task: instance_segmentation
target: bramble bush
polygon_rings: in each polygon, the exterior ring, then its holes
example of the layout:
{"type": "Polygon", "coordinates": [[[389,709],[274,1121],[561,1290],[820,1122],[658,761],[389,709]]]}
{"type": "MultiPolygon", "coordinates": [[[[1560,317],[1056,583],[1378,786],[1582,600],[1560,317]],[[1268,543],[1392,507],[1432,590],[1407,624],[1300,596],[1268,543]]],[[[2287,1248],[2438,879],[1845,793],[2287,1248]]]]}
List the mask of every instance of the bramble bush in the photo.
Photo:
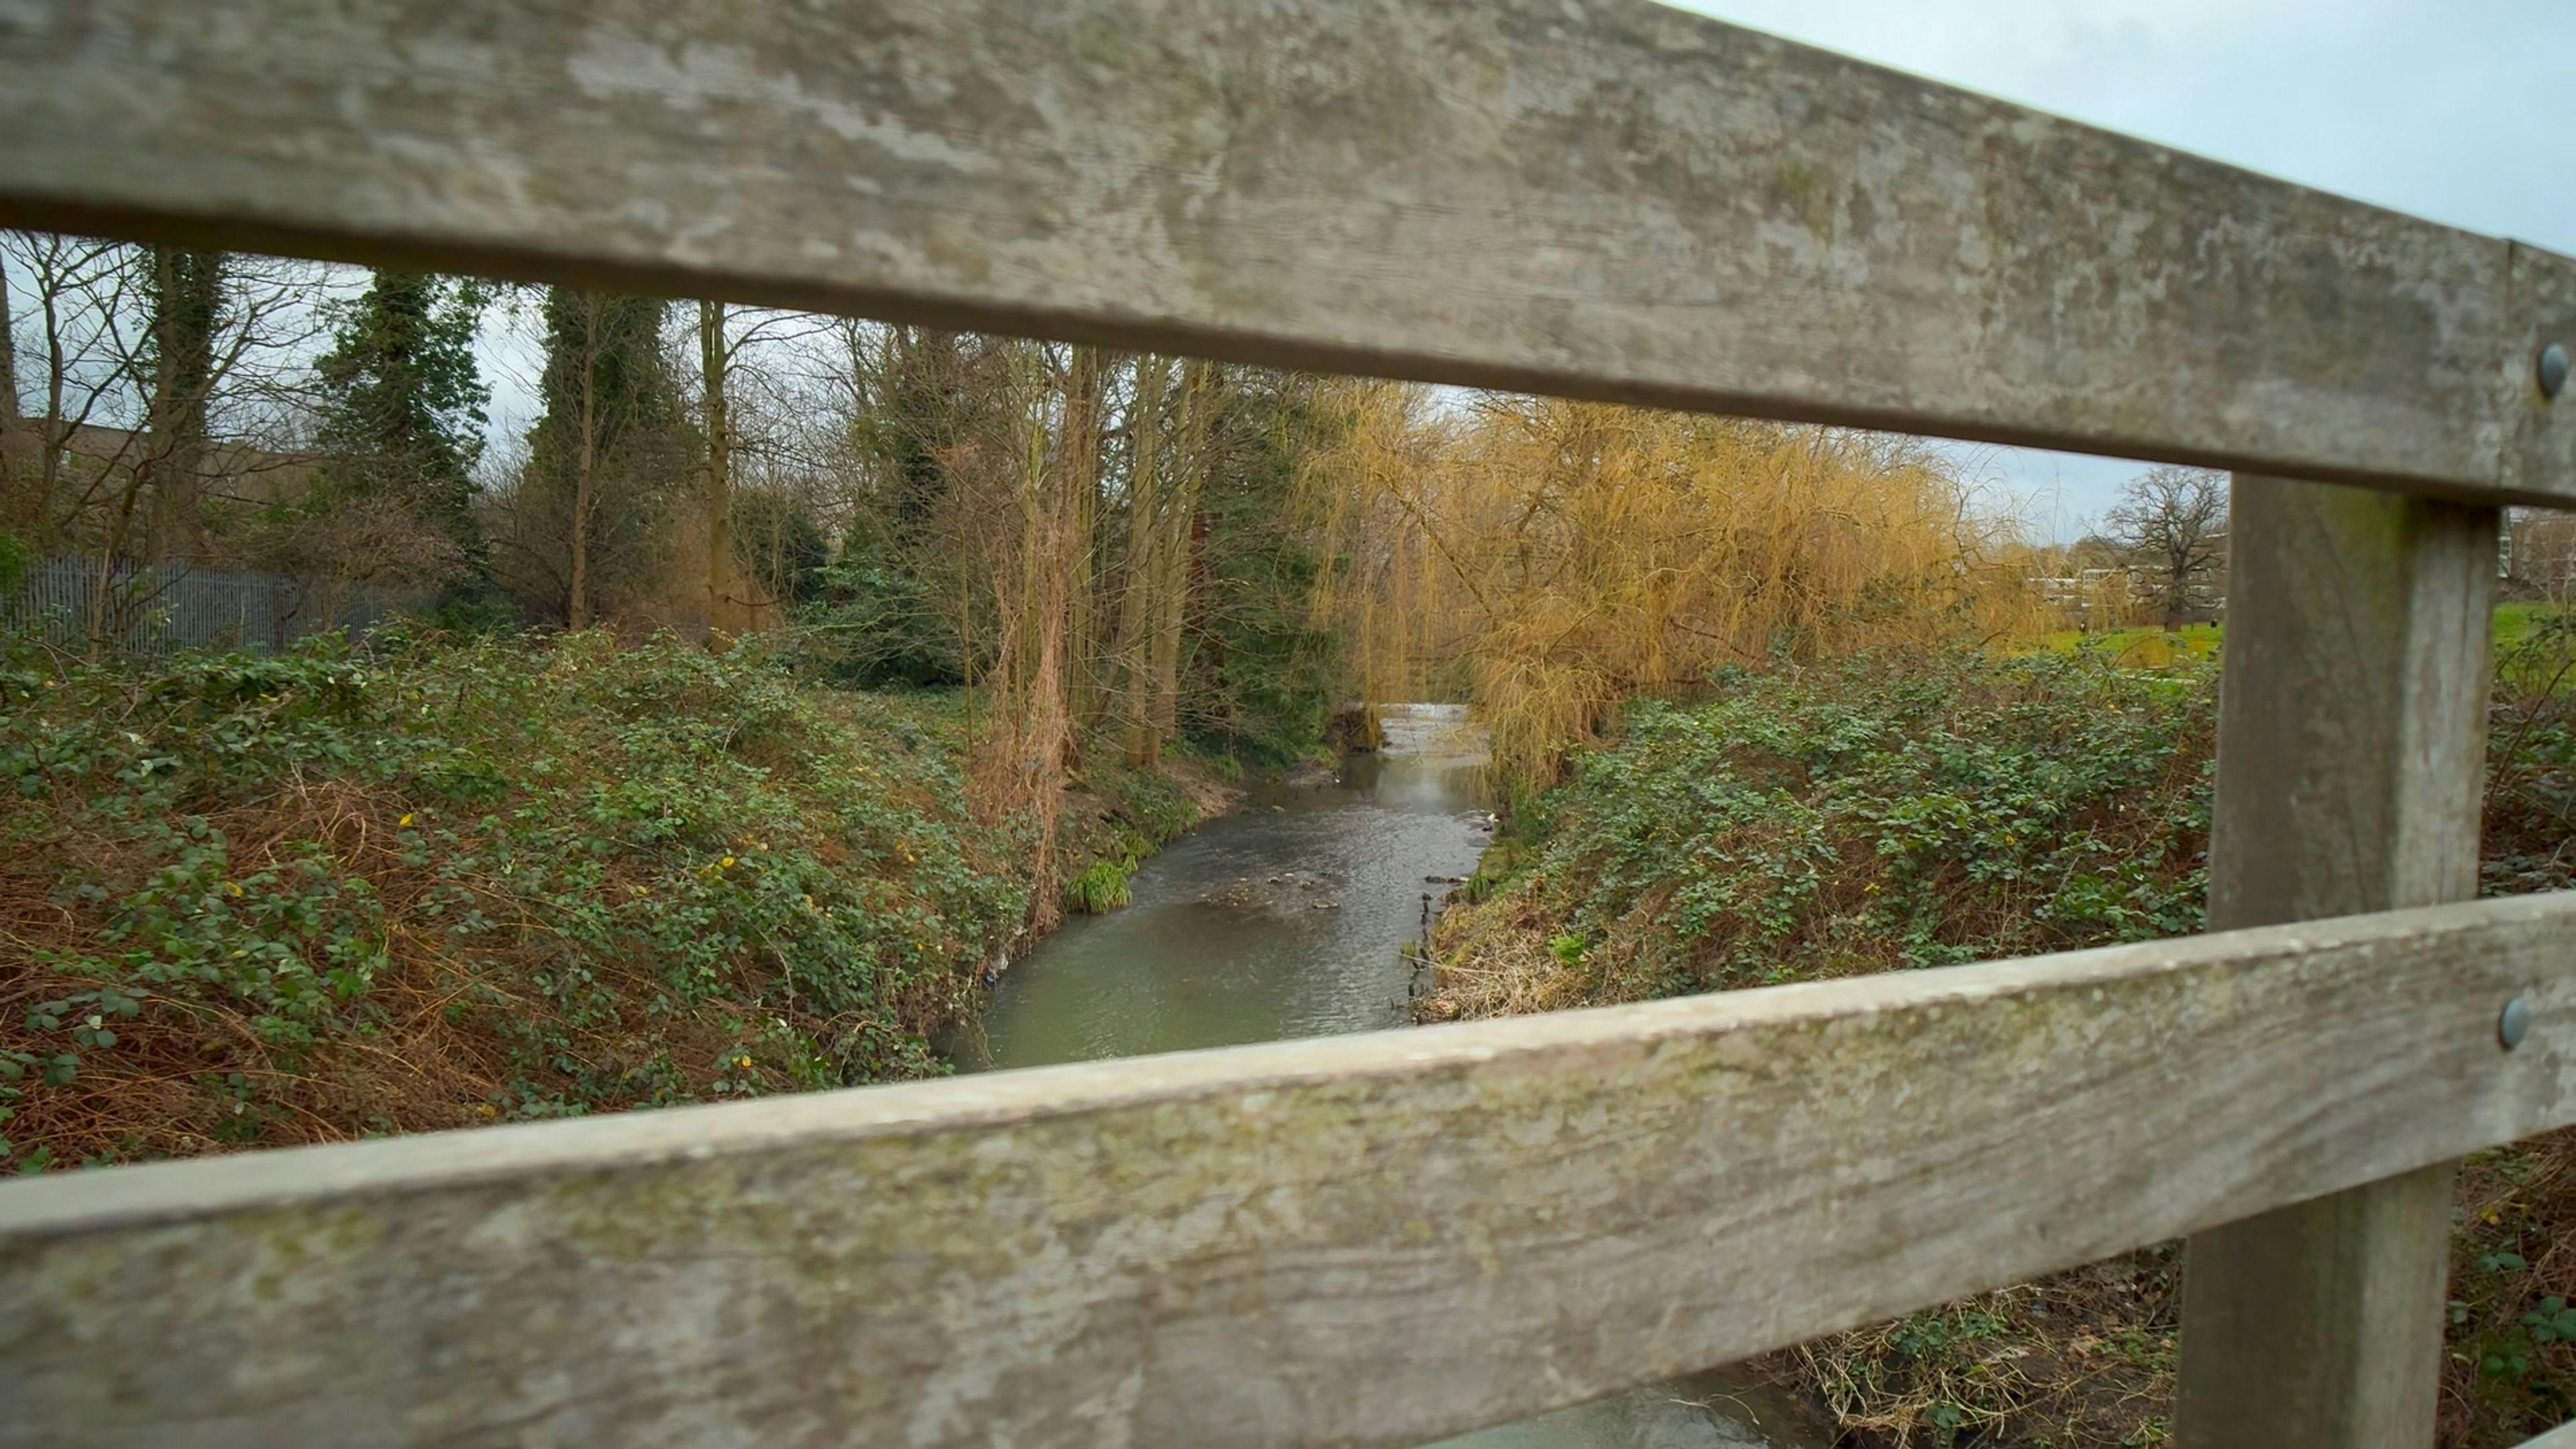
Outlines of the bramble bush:
{"type": "Polygon", "coordinates": [[[1743,673],[1721,679],[1717,698],[1697,705],[1637,704],[1617,745],[1576,759],[1565,782],[1519,814],[1508,880],[1480,880],[1448,929],[1437,1012],[1475,1015],[1943,964],[2197,931],[2202,921],[2214,683],[2205,671],[2162,676],[2118,669],[2097,658],[2047,655],[2001,660],[1963,654],[1926,665],[1865,658],[1791,675],[1743,673]]]}
{"type": "Polygon", "coordinates": [[[918,1076],[945,1069],[926,1039],[973,1005],[975,973],[1028,919],[1013,833],[976,828],[967,817],[953,700],[808,690],[742,651],[716,658],[674,639],[629,648],[596,633],[543,643],[386,634],[362,648],[324,639],[277,657],[197,656],[138,666],[90,665],[16,643],[0,656],[0,944],[0,1164],[20,1171],[918,1076]]]}

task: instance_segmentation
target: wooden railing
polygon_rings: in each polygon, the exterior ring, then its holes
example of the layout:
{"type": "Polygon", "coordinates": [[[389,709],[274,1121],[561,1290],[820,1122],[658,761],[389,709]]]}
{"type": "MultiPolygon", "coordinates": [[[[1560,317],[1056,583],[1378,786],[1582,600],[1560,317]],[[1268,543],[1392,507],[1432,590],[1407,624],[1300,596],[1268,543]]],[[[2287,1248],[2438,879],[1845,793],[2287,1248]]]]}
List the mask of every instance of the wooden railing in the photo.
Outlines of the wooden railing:
{"type": "Polygon", "coordinates": [[[1569,1402],[2189,1233],[2179,1441],[2190,1446],[2418,1446],[2430,1441],[2452,1158],[2576,1121],[2576,899],[2463,902],[2473,891],[2497,504],[2576,502],[2576,400],[2551,398],[2545,349],[2576,346],[2576,260],[2380,211],[1633,0],[0,0],[0,223],[732,298],[1145,348],[2203,463],[2238,470],[2210,917],[2220,933],[2181,942],[1596,1011],[43,1179],[0,1187],[0,1443],[1402,1444],[1569,1402]]]}

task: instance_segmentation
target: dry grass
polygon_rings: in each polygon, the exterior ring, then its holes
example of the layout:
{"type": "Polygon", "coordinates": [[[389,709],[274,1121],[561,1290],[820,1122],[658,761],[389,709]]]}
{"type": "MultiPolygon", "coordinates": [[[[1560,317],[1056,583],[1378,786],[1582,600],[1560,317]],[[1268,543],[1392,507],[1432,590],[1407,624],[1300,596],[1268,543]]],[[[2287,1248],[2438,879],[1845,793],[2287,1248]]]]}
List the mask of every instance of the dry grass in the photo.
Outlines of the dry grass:
{"type": "Polygon", "coordinates": [[[0,670],[0,1162],[18,1170],[352,1138],[912,1074],[937,1066],[923,1039],[973,1006],[975,966],[1026,921],[1011,837],[973,828],[938,710],[802,691],[777,672],[668,641],[629,651],[596,634],[549,643],[398,641],[358,654],[323,641],[278,659],[200,656],[128,668],[94,666],[12,647],[0,670]]]}
{"type": "MultiPolygon", "coordinates": [[[[525,982],[554,963],[543,949],[458,954],[434,933],[404,929],[390,943],[397,970],[377,976],[367,995],[376,1020],[368,1031],[284,1049],[258,1028],[257,1013],[217,1002],[159,1000],[156,1010],[120,1028],[116,1051],[90,1054],[72,1084],[32,1096],[9,1127],[20,1143],[47,1148],[57,1162],[136,1161],[255,1147],[281,1147],[479,1125],[501,1119],[511,1086],[533,1080],[521,1042],[532,1025],[552,1039],[557,1063],[606,1077],[649,1056],[688,1082],[710,1083],[736,1076],[788,1085],[774,1060],[746,1070],[730,1066],[741,1040],[716,1011],[671,1017],[650,1008],[665,986],[648,972],[611,965],[591,968],[598,984],[623,1002],[614,1018],[571,1012],[525,982]]],[[[30,1005],[95,987],[95,980],[38,969],[11,974],[0,988],[0,1049],[36,1044],[19,1027],[30,1005]]],[[[897,1004],[896,1014],[925,1032],[955,1018],[973,999],[961,988],[897,1004]]]]}
{"type": "Polygon", "coordinates": [[[1845,1433],[1865,1443],[1906,1446],[1985,1441],[2070,1449],[2158,1443],[2173,1391],[2179,1300],[2179,1245],[2163,1245],[2029,1284],[1980,1295],[1925,1313],[1816,1341],[1755,1362],[1755,1373],[1818,1395],[1845,1433]]]}
{"type": "MultiPolygon", "coordinates": [[[[1748,1367],[1768,1379],[1818,1396],[1857,1445],[1909,1448],[1964,1443],[2079,1449],[2120,1449],[2166,1442],[2179,1360],[2181,1244],[2171,1243],[1768,1356],[1748,1367]]],[[[2576,1413],[2576,1344],[2536,1340],[2529,1323],[2548,1301],[2576,1302],[2576,1130],[2473,1156],[2462,1171],[2450,1277],[2454,1311],[2442,1374],[2436,1449],[2511,1449],[2576,1413]]]]}
{"type": "MultiPolygon", "coordinates": [[[[979,1005],[978,971],[1032,931],[1036,831],[976,821],[968,807],[960,698],[868,696],[805,688],[746,654],[719,658],[669,638],[631,649],[593,633],[546,642],[388,639],[361,653],[322,640],[282,658],[211,657],[107,668],[0,645],[0,1171],[128,1161],[353,1138],[916,1076],[942,1069],[929,1044],[979,1005]]],[[[1228,791],[1204,762],[1177,756],[1161,771],[1105,770],[1060,797],[1062,852],[1127,855],[1182,830],[1228,791]]]]}
{"type": "MultiPolygon", "coordinates": [[[[603,1064],[651,1033],[693,1080],[715,1080],[732,1039],[711,1019],[646,1020],[659,985],[646,974],[603,962],[604,984],[631,1005],[623,1021],[579,1021],[524,984],[550,964],[551,953],[535,944],[461,951],[421,903],[438,879],[429,868],[405,862],[401,839],[406,803],[389,792],[331,779],[299,779],[270,798],[238,803],[203,818],[229,842],[237,875],[295,870],[321,847],[346,885],[361,885],[383,905],[390,927],[384,946],[393,967],[370,982],[367,1032],[282,1045],[254,1008],[216,998],[154,997],[154,1009],[118,1024],[115,1050],[87,1054],[72,1082],[28,1096],[9,1125],[10,1136],[63,1162],[152,1159],[253,1146],[280,1146],[472,1125],[496,1119],[505,1086],[525,1073],[500,1022],[547,1020],[575,1055],[603,1064]]],[[[100,980],[38,963],[82,958],[118,934],[111,902],[61,890],[61,883],[146,881],[163,862],[148,841],[64,830],[22,843],[32,848],[0,875],[0,945],[18,965],[0,976],[0,1050],[50,1050],[50,1036],[27,1028],[31,1007],[96,989],[100,980]]],[[[505,882],[471,883],[498,912],[516,909],[505,882]]],[[[627,870],[606,883],[610,892],[634,890],[643,873],[627,870]]]]}
{"type": "Polygon", "coordinates": [[[1467,924],[1441,933],[1442,963],[1438,969],[1436,991],[1416,1004],[1416,1016],[1426,1021],[1533,1014],[1611,1003],[1578,964],[1552,955],[1538,922],[1521,913],[1479,913],[1460,917],[1467,924]]]}

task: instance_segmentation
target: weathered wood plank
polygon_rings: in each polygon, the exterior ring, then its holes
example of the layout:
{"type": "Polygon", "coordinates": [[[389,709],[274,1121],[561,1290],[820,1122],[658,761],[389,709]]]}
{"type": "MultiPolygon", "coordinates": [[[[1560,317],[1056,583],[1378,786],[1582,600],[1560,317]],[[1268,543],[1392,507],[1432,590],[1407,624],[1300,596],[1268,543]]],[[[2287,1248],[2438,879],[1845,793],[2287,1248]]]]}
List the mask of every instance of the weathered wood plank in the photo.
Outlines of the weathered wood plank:
{"type": "Polygon", "coordinates": [[[2520,1449],[2576,1449],[2576,1424],[2570,1424],[2548,1432],[2523,1444],[2520,1449]]]}
{"type": "MultiPolygon", "coordinates": [[[[2232,504],[2227,665],[2223,678],[2210,870],[2212,927],[2245,927],[2466,899],[2476,894],[2498,520],[2496,510],[2239,475],[2232,504]]],[[[2445,1163],[2195,1235],[2188,1244],[2177,1441],[2188,1449],[2419,1449],[2434,1439],[2454,1171],[2445,1163]]]]}
{"type": "Polygon", "coordinates": [[[0,1443],[419,1444],[1399,1445],[1593,1396],[2398,1173],[2576,1118],[2576,895],[2490,902],[2053,957],[1554,1015],[0,1184],[0,1443]],[[2517,1052],[2497,1047],[2496,1012],[2520,993],[2538,1024],[2517,1052]]]}
{"type": "Polygon", "coordinates": [[[2569,298],[2566,259],[2406,218],[1637,0],[848,0],[826,5],[693,0],[4,0],[0,18],[0,220],[676,291],[1208,355],[2180,460],[2482,498],[2576,499],[2576,400],[2548,406],[2532,384],[2535,329],[2534,297],[2569,298]]]}
{"type": "Polygon", "coordinates": [[[2576,354],[2576,259],[2517,243],[2510,248],[2508,314],[2526,328],[2520,351],[2535,362],[2522,376],[2525,405],[2509,410],[2516,431],[2507,452],[2504,495],[2561,494],[2565,481],[2576,477],[2576,382],[2553,401],[2541,393],[2536,361],[2543,348],[2553,342],[2576,354]]]}

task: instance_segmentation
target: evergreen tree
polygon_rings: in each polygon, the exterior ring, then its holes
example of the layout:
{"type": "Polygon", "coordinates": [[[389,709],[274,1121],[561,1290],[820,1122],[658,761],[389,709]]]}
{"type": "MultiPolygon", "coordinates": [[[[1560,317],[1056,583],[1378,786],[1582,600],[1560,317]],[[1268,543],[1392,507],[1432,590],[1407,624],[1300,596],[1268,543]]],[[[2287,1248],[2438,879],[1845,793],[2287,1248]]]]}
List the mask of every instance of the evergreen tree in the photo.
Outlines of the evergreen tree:
{"type": "Polygon", "coordinates": [[[632,571],[657,540],[663,507],[684,485],[695,452],[661,332],[669,304],[661,300],[556,287],[546,297],[547,359],[540,387],[546,410],[531,435],[528,485],[546,500],[562,547],[562,616],[572,628],[588,627],[599,615],[602,565],[632,571]]]}
{"type": "Polygon", "coordinates": [[[151,248],[141,277],[149,320],[142,359],[147,379],[146,424],[149,441],[136,469],[152,499],[156,551],[165,557],[194,558],[204,553],[208,544],[201,495],[208,412],[217,372],[216,335],[225,322],[226,254],[169,247],[151,248]]]}
{"type": "Polygon", "coordinates": [[[1299,505],[1296,460],[1343,425],[1307,375],[1238,368],[1210,368],[1210,432],[1181,593],[1187,611],[1177,694],[1182,732],[1259,761],[1291,760],[1323,738],[1345,643],[1311,605],[1319,577],[1330,565],[1299,505]]]}
{"type": "Polygon", "coordinates": [[[485,563],[485,545],[474,512],[474,468],[482,453],[489,391],[476,366],[472,344],[490,293],[475,280],[380,271],[364,296],[341,316],[333,349],[315,364],[326,397],[321,442],[331,458],[324,478],[342,496],[398,498],[451,541],[478,574],[485,563]]]}

